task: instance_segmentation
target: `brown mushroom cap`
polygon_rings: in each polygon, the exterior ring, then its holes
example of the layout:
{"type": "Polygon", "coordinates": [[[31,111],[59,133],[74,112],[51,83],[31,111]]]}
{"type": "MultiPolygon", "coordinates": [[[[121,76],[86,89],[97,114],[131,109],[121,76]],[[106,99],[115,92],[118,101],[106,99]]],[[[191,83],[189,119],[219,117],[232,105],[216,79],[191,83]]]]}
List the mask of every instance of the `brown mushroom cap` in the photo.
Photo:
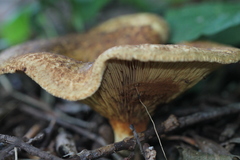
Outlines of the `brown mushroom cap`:
{"type": "Polygon", "coordinates": [[[154,45],[150,44],[117,46],[109,49],[103,53],[93,62],[81,62],[64,56],[51,53],[32,53],[20,55],[0,62],[0,74],[7,73],[12,73],[18,71],[23,71],[47,91],[56,96],[69,100],[81,100],[89,105],[98,112],[109,119],[114,129],[116,136],[116,140],[121,140],[125,136],[130,134],[129,124],[134,124],[137,131],[142,131],[146,128],[147,122],[147,115],[143,107],[139,102],[136,87],[137,87],[140,93],[141,99],[152,114],[157,104],[167,103],[168,102],[195,84],[209,73],[223,64],[234,63],[240,61],[240,49],[230,47],[208,42],[195,42],[190,43],[175,45],[154,45]]]}
{"type": "MultiPolygon", "coordinates": [[[[48,40],[39,40],[30,42],[10,48],[11,49],[6,50],[0,54],[0,74],[7,73],[12,73],[16,71],[23,71],[37,82],[45,89],[54,95],[67,99],[74,100],[73,95],[78,93],[79,89],[83,91],[84,88],[78,88],[90,82],[87,77],[91,77],[92,73],[91,72],[93,63],[98,56],[107,49],[114,46],[128,44],[128,45],[145,44],[156,44],[163,43],[166,41],[168,34],[168,30],[167,23],[160,17],[154,14],[142,13],[138,14],[126,15],[111,19],[92,29],[88,32],[84,34],[74,35],[70,35],[48,40]],[[57,92],[62,92],[62,95],[56,95],[57,92]],[[65,56],[70,57],[74,59],[65,58],[65,56]],[[66,95],[70,93],[70,97],[66,95]],[[58,55],[60,54],[64,55],[64,56],[58,55]],[[79,83],[80,85],[75,85],[79,83]]],[[[101,75],[104,71],[105,64],[101,64],[103,68],[94,69],[94,73],[99,71],[101,75]]],[[[98,87],[96,85],[87,89],[93,94],[98,87]]],[[[98,81],[101,81],[101,77],[97,76],[98,81]]],[[[89,93],[83,93],[87,98],[89,93]]],[[[96,80],[93,81],[95,84],[96,80]]]]}
{"type": "Polygon", "coordinates": [[[0,56],[0,63],[6,60],[12,56],[15,56],[28,53],[41,52],[47,52],[61,54],[80,61],[88,62],[92,62],[102,53],[109,48],[119,45],[123,45],[128,44],[128,45],[145,44],[154,44],[165,43],[167,39],[168,35],[168,28],[167,24],[161,17],[154,14],[144,13],[139,13],[137,14],[125,15],[114,18],[111,19],[88,31],[87,33],[83,34],[79,34],[69,35],[48,40],[37,40],[13,47],[3,52],[0,56]]]}
{"type": "Polygon", "coordinates": [[[169,31],[167,23],[166,24],[165,20],[158,16],[150,13],[140,13],[136,14],[132,14],[123,16],[116,17],[118,18],[111,19],[98,26],[91,30],[91,33],[107,32],[106,33],[112,32],[118,29],[120,29],[131,26],[133,27],[144,26],[149,26],[159,34],[162,42],[166,42],[168,38],[169,31]]]}

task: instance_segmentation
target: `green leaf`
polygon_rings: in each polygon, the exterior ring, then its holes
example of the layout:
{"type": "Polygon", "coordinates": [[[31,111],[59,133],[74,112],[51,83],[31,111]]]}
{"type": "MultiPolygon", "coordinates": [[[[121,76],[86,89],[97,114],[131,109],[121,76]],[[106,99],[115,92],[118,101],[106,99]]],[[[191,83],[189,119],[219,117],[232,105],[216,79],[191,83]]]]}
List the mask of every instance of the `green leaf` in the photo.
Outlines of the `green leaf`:
{"type": "Polygon", "coordinates": [[[234,45],[239,45],[240,43],[240,25],[236,25],[238,26],[234,26],[220,32],[216,34],[205,37],[202,39],[205,39],[221,43],[225,44],[234,45]]]}
{"type": "Polygon", "coordinates": [[[0,34],[3,39],[5,39],[9,45],[11,45],[22,42],[28,39],[30,35],[30,12],[29,8],[25,8],[19,12],[9,20],[3,24],[1,28],[0,29],[0,34]]]}
{"type": "Polygon", "coordinates": [[[103,7],[104,7],[111,1],[109,0],[72,0],[72,5],[74,10],[73,21],[74,22],[76,27],[78,30],[82,30],[83,28],[84,22],[89,21],[91,21],[103,7]]]}
{"type": "MultiPolygon", "coordinates": [[[[202,36],[206,37],[211,35],[212,36],[232,27],[236,26],[240,24],[240,3],[231,3],[221,2],[209,3],[205,2],[200,4],[184,6],[184,7],[177,9],[169,9],[167,12],[165,17],[169,23],[172,31],[172,36],[170,40],[171,43],[175,43],[183,41],[188,41],[195,40],[202,36]]],[[[238,34],[236,32],[235,36],[238,34]]]]}
{"type": "Polygon", "coordinates": [[[153,0],[120,0],[120,2],[122,2],[124,4],[130,5],[139,10],[139,11],[148,12],[162,13],[162,11],[164,11],[171,2],[172,0],[168,1],[170,0],[157,0],[159,1],[153,0]]]}

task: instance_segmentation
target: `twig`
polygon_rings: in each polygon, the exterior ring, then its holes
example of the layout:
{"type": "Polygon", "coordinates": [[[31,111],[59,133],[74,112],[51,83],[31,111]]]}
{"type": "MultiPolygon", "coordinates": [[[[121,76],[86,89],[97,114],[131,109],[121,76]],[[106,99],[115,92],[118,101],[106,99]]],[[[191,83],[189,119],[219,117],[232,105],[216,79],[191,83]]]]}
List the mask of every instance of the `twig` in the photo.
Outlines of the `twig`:
{"type": "Polygon", "coordinates": [[[42,132],[44,136],[44,140],[42,144],[42,147],[46,147],[49,143],[50,140],[51,142],[51,136],[53,132],[56,122],[55,119],[54,119],[50,120],[50,121],[48,125],[43,131],[44,132],[42,132]]]}
{"type": "Polygon", "coordinates": [[[236,114],[240,112],[240,103],[234,103],[236,104],[232,104],[225,106],[227,107],[222,107],[217,109],[211,110],[209,111],[196,113],[192,115],[179,118],[179,128],[181,128],[195,124],[200,122],[207,121],[218,118],[224,116],[226,116],[232,114],[236,114]]]}
{"type": "Polygon", "coordinates": [[[87,150],[85,149],[78,153],[78,157],[75,157],[75,160],[85,160],[94,159],[102,157],[107,156],[115,152],[123,150],[134,150],[136,143],[135,139],[132,137],[128,138],[126,138],[122,141],[118,142],[108,145],[104,146],[94,150],[87,150]]]}
{"type": "Polygon", "coordinates": [[[13,155],[14,154],[14,150],[13,150],[15,146],[16,145],[10,145],[8,146],[4,147],[6,148],[1,149],[0,154],[0,160],[1,160],[13,155]]]}
{"type": "MultiPolygon", "coordinates": [[[[55,156],[43,151],[39,150],[39,149],[24,142],[20,139],[16,137],[12,136],[11,136],[0,134],[0,140],[1,142],[11,144],[24,150],[30,154],[33,155],[37,156],[44,159],[51,160],[61,160],[61,159],[55,156]]],[[[5,153],[0,153],[0,157],[4,157],[2,155],[5,153]]]]}
{"type": "Polygon", "coordinates": [[[168,136],[164,138],[167,140],[169,140],[182,141],[186,143],[191,145],[192,146],[198,147],[197,146],[197,145],[196,141],[192,138],[186,136],[176,135],[171,135],[173,136],[168,136]]]}
{"type": "Polygon", "coordinates": [[[30,139],[34,137],[38,134],[41,129],[41,125],[40,124],[36,124],[32,126],[24,136],[25,138],[30,139]]]}
{"type": "MultiPolygon", "coordinates": [[[[36,127],[36,125],[34,125],[29,131],[31,132],[29,132],[23,136],[23,141],[24,139],[25,143],[30,144],[34,142],[35,141],[37,141],[43,138],[43,134],[40,134],[34,137],[33,136],[36,134],[31,131],[33,130],[32,129],[36,127]],[[33,133],[32,135],[29,134],[33,133]],[[34,138],[31,138],[32,136],[34,138]]],[[[7,150],[3,151],[8,154],[5,155],[5,158],[12,156],[15,154],[16,154],[16,149],[18,152],[22,150],[19,148],[17,148],[13,145],[9,145],[9,146],[8,148],[12,150],[6,151],[7,150]]]]}
{"type": "Polygon", "coordinates": [[[47,112],[49,112],[53,115],[62,119],[66,119],[64,120],[67,121],[72,124],[77,125],[84,128],[91,129],[95,127],[96,127],[95,124],[89,122],[83,121],[83,120],[68,116],[68,115],[59,110],[56,112],[52,111],[50,106],[46,103],[42,101],[35,99],[27,95],[23,94],[20,92],[13,90],[10,95],[14,98],[26,104],[28,104],[37,108],[43,110],[47,112]]]}
{"type": "Polygon", "coordinates": [[[18,160],[18,151],[17,147],[14,147],[15,156],[15,160],[18,160]]]}
{"type": "Polygon", "coordinates": [[[57,113],[53,111],[52,112],[51,106],[43,101],[32,98],[32,97],[17,91],[13,89],[13,88],[7,77],[5,75],[1,75],[0,79],[0,83],[3,87],[7,94],[8,95],[19,101],[32,106],[39,109],[49,112],[54,115],[62,118],[63,119],[64,119],[70,123],[84,128],[91,129],[95,128],[97,126],[93,123],[84,121],[83,120],[68,116],[68,115],[63,112],[59,110],[58,111],[57,113]]]}
{"type": "Polygon", "coordinates": [[[44,134],[42,133],[40,133],[34,137],[27,140],[26,142],[27,144],[31,144],[36,141],[42,140],[44,136],[44,134]]]}
{"type": "Polygon", "coordinates": [[[74,130],[76,132],[83,135],[88,138],[97,142],[103,146],[106,145],[106,144],[103,138],[100,137],[95,134],[81,128],[66,122],[64,119],[61,119],[57,117],[54,117],[54,116],[35,109],[27,106],[25,105],[21,106],[20,109],[26,113],[28,113],[35,117],[49,121],[53,120],[55,119],[57,124],[58,124],[68,129],[74,130]]]}
{"type": "Polygon", "coordinates": [[[133,133],[133,137],[134,136],[139,147],[141,153],[144,157],[145,159],[145,156],[142,145],[140,142],[138,135],[133,125],[131,123],[130,128],[131,129],[133,133]]]}

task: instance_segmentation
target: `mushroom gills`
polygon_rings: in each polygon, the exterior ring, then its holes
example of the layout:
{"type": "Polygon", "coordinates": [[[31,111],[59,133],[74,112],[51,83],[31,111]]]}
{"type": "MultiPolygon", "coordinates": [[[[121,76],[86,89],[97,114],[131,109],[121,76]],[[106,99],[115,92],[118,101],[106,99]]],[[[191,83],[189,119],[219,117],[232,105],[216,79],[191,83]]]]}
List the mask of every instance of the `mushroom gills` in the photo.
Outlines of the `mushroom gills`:
{"type": "Polygon", "coordinates": [[[145,130],[148,124],[149,118],[144,108],[139,101],[139,99],[136,88],[138,89],[142,102],[147,106],[150,113],[152,114],[158,104],[163,104],[168,102],[189,88],[190,88],[212,71],[222,65],[218,63],[200,62],[195,61],[191,62],[152,62],[154,61],[146,62],[142,62],[137,60],[127,61],[112,59],[107,62],[108,64],[103,76],[101,85],[97,91],[92,96],[81,101],[89,105],[100,114],[109,119],[115,133],[115,140],[117,141],[121,140],[125,137],[131,135],[131,131],[128,126],[132,124],[135,126],[137,133],[145,130]]]}

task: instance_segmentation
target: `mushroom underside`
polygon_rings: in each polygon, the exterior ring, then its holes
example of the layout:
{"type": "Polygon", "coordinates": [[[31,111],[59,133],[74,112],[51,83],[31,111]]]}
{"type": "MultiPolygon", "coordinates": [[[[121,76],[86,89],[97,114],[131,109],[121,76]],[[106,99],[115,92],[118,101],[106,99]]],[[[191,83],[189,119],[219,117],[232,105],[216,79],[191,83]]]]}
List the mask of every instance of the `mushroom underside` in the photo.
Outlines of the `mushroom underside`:
{"type": "Polygon", "coordinates": [[[134,125],[137,132],[140,132],[145,130],[147,126],[149,118],[145,109],[140,102],[139,97],[152,115],[157,106],[162,106],[158,104],[165,104],[189,88],[190,88],[212,71],[222,65],[218,63],[200,62],[192,61],[194,62],[152,62],[154,61],[147,62],[143,62],[135,60],[131,61],[117,60],[109,60],[107,63],[107,67],[103,75],[103,78],[99,89],[91,96],[81,102],[88,104],[96,111],[105,117],[109,119],[112,126],[115,132],[115,140],[120,140],[127,135],[131,135],[131,131],[129,128],[130,123],[134,125]]]}

